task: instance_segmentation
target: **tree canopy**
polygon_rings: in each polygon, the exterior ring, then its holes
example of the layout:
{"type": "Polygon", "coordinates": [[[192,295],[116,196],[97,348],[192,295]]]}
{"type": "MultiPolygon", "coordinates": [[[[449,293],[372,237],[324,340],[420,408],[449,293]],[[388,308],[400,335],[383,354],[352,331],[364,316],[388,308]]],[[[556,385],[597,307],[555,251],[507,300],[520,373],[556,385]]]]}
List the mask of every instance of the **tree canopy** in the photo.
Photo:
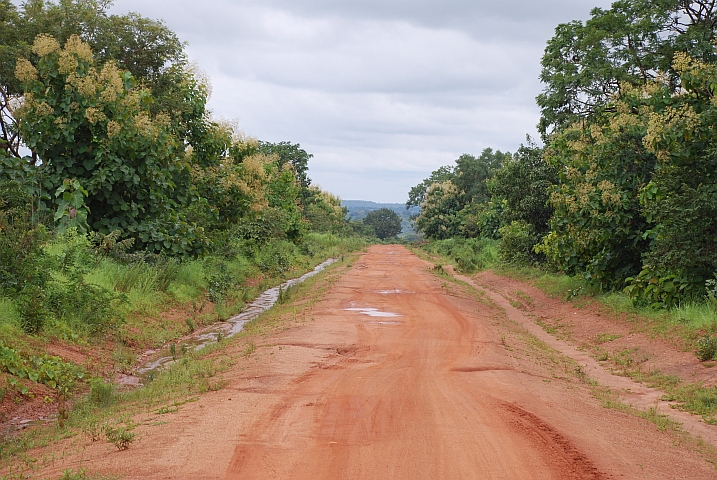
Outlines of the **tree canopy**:
{"type": "Polygon", "coordinates": [[[368,213],[363,221],[364,224],[370,226],[373,230],[378,238],[383,240],[395,237],[402,231],[401,223],[401,219],[394,211],[387,208],[382,208],[368,213]]]}

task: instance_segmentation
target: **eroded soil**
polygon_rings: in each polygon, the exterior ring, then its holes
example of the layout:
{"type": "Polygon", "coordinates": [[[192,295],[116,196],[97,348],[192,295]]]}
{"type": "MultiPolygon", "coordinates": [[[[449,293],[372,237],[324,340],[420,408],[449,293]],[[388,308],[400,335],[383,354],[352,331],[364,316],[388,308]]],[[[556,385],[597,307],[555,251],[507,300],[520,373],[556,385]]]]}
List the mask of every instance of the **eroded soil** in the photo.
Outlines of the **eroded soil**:
{"type": "MultiPolygon", "coordinates": [[[[532,335],[512,310],[501,304],[500,286],[486,292],[465,287],[430,272],[431,265],[398,246],[374,246],[341,278],[313,308],[310,321],[257,339],[258,349],[249,358],[238,362],[226,376],[227,386],[154,421],[147,415],[137,415],[139,441],[123,452],[108,444],[75,437],[55,446],[31,453],[44,461],[37,478],[57,478],[63,470],[83,468],[92,473],[119,474],[129,479],[470,479],[610,479],[614,478],[715,479],[717,472],[704,455],[672,433],[659,431],[654,424],[617,410],[603,408],[592,395],[593,387],[577,364],[532,335]]],[[[484,275],[479,281],[490,286],[492,278],[484,275]]]]}

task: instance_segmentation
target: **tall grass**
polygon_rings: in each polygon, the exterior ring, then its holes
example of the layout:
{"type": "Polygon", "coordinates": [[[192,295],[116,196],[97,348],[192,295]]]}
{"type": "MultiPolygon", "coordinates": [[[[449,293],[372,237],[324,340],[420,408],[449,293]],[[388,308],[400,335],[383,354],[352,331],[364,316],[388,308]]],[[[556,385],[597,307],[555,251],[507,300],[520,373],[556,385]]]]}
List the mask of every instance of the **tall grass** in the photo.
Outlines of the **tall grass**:
{"type": "Polygon", "coordinates": [[[669,309],[655,309],[648,306],[635,306],[627,294],[619,291],[611,292],[601,292],[579,277],[572,277],[558,273],[551,273],[532,267],[519,268],[501,267],[498,272],[506,275],[524,280],[532,281],[535,285],[550,296],[566,300],[576,299],[580,297],[591,297],[616,312],[629,313],[645,318],[652,322],[655,329],[665,331],[675,326],[679,327],[686,335],[689,342],[697,339],[699,335],[706,333],[712,334],[717,333],[717,303],[706,298],[701,300],[697,299],[682,303],[669,309]]]}
{"type": "Polygon", "coordinates": [[[493,239],[479,238],[468,239],[460,238],[453,238],[444,240],[432,241],[423,247],[427,252],[447,257],[456,263],[456,267],[463,272],[472,273],[494,267],[498,264],[498,241],[493,239]]]}

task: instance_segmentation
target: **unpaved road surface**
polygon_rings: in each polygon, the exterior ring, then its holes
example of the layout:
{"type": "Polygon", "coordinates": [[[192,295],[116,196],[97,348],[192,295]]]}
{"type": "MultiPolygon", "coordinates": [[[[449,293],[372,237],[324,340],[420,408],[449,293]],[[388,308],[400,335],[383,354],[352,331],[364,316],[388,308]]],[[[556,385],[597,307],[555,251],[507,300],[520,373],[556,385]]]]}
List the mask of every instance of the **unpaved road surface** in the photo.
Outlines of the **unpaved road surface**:
{"type": "Polygon", "coordinates": [[[67,468],[85,467],[90,472],[121,474],[126,478],[191,479],[606,479],[619,478],[716,479],[717,471],[700,452],[646,421],[602,406],[591,394],[591,386],[574,371],[576,366],[529,334],[488,297],[429,272],[431,266],[400,246],[374,246],[337,280],[313,308],[311,320],[257,340],[258,351],[227,374],[227,388],[207,394],[158,422],[148,422],[138,430],[143,439],[124,452],[114,451],[110,445],[75,441],[44,472],[48,478],[67,468]]]}

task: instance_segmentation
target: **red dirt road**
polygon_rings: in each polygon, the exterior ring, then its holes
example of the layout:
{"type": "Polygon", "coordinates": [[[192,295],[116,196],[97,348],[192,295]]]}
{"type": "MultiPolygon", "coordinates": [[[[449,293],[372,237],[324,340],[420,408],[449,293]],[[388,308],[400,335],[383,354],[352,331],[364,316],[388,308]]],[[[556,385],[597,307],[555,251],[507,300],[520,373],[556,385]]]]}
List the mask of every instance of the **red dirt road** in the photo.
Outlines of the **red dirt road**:
{"type": "Polygon", "coordinates": [[[374,246],[330,288],[322,301],[313,307],[313,320],[267,337],[251,360],[233,370],[226,389],[203,396],[199,402],[190,404],[165,425],[141,427],[142,440],[125,452],[112,451],[110,447],[87,444],[51,465],[48,474],[82,466],[93,472],[125,474],[125,478],[230,479],[606,479],[618,478],[715,479],[717,472],[698,452],[676,444],[675,437],[634,416],[603,408],[590,394],[590,387],[568,372],[574,367],[507,318],[504,311],[486,298],[428,272],[430,266],[400,246],[374,246]],[[373,308],[399,316],[370,316],[353,309],[373,308]]]}

